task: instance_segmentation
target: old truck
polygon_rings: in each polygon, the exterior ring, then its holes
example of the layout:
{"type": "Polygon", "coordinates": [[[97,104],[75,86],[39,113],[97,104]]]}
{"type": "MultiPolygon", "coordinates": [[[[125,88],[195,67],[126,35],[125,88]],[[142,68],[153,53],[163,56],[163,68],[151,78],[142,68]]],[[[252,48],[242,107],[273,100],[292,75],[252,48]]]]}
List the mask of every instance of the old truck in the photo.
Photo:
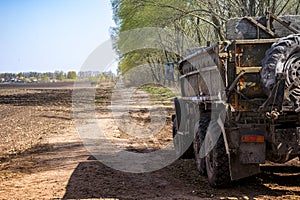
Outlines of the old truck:
{"type": "Polygon", "coordinates": [[[283,163],[300,156],[300,39],[299,28],[300,16],[294,16],[278,17],[268,12],[266,17],[255,18],[249,17],[230,20],[227,24],[227,40],[218,42],[210,46],[199,49],[181,60],[178,65],[181,96],[174,100],[176,113],[173,117],[173,139],[176,152],[182,157],[194,156],[200,174],[207,176],[209,184],[214,187],[224,186],[233,181],[260,173],[260,165],[268,161],[279,163],[283,163]]]}

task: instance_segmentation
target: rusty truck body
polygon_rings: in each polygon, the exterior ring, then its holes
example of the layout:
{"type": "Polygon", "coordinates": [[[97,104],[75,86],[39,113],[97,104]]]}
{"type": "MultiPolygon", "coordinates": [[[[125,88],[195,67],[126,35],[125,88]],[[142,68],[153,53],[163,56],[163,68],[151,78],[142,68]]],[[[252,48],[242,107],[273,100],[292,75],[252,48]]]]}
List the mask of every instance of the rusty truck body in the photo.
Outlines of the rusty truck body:
{"type": "Polygon", "coordinates": [[[215,187],[227,185],[231,180],[236,180],[256,174],[260,172],[260,165],[268,161],[283,163],[300,156],[300,36],[297,30],[297,23],[291,23],[282,18],[278,18],[270,13],[267,17],[258,19],[250,18],[243,18],[235,27],[241,26],[241,21],[249,26],[248,35],[240,37],[239,33],[234,33],[228,36],[229,40],[218,42],[208,47],[202,48],[186,57],[179,62],[179,81],[182,95],[174,100],[176,113],[173,117],[173,133],[175,150],[182,156],[193,156],[200,174],[207,175],[210,185],[215,187]],[[281,27],[282,33],[278,34],[274,28],[275,21],[281,27]],[[249,29],[255,31],[249,36],[249,29]]]}

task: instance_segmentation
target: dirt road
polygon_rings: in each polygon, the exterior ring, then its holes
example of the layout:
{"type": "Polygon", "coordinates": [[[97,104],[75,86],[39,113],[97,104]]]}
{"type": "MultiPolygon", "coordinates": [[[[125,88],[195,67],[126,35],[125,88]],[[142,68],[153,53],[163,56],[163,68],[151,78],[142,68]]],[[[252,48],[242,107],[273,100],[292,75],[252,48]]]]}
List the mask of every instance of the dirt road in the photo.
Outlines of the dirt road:
{"type": "MultiPolygon", "coordinates": [[[[178,160],[172,164],[155,172],[136,174],[122,172],[112,169],[97,161],[84,147],[74,127],[72,104],[72,85],[49,86],[19,88],[15,86],[0,87],[0,178],[0,199],[103,199],[107,198],[118,199],[255,199],[300,199],[300,163],[297,158],[286,165],[278,165],[270,164],[263,166],[261,174],[233,183],[232,187],[224,189],[213,189],[208,186],[206,178],[199,176],[193,160],[178,160]]],[[[106,131],[118,141],[128,141],[132,139],[116,126],[113,122],[113,118],[109,108],[111,88],[102,85],[97,91],[96,99],[105,97],[103,101],[96,103],[97,118],[101,119],[102,125],[106,131]]],[[[151,139],[146,146],[152,149],[158,148],[170,141],[170,118],[168,118],[165,126],[156,140],[151,139]]],[[[141,126],[146,126],[148,122],[147,108],[140,107],[131,111],[130,115],[134,118],[134,122],[141,126]]],[[[145,141],[137,139],[123,146],[128,150],[138,152],[145,149],[145,141]]],[[[137,93],[133,98],[138,101],[142,93],[137,93]]],[[[166,109],[170,114],[173,109],[166,109]]]]}

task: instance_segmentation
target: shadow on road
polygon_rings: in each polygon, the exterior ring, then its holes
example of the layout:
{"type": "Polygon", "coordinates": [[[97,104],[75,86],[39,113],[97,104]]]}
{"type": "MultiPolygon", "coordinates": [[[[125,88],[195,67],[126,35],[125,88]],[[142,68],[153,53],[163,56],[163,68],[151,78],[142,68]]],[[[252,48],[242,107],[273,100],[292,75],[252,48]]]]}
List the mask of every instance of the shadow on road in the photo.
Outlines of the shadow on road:
{"type": "Polygon", "coordinates": [[[80,160],[84,160],[87,156],[81,142],[67,143],[61,142],[63,143],[49,144],[40,144],[36,145],[31,148],[24,151],[20,153],[16,154],[1,155],[0,160],[0,172],[5,172],[20,173],[31,174],[37,172],[47,171],[52,170],[57,170],[62,168],[66,168],[68,165],[72,165],[80,160]]]}
{"type": "MultiPolygon", "coordinates": [[[[234,183],[230,188],[220,189],[215,189],[208,186],[206,178],[199,176],[193,160],[178,160],[170,166],[155,172],[139,174],[124,173],[110,168],[97,161],[91,156],[88,160],[79,164],[71,176],[66,189],[64,199],[77,199],[100,198],[135,199],[218,199],[224,197],[231,197],[244,198],[245,196],[251,199],[266,196],[279,197],[283,195],[300,195],[300,191],[292,191],[288,189],[271,189],[264,184],[270,183],[285,186],[299,186],[300,174],[292,176],[288,175],[282,175],[281,177],[268,171],[268,167],[263,168],[265,172],[257,176],[248,178],[234,183]]],[[[270,171],[273,169],[270,166],[270,171]]]]}

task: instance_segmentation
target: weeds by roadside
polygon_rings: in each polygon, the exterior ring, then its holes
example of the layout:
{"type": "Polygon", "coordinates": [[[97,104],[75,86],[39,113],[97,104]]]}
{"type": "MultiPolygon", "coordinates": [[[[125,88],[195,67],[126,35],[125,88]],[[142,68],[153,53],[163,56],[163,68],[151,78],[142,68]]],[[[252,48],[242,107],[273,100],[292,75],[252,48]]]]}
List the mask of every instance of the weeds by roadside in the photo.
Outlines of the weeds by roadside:
{"type": "Polygon", "coordinates": [[[153,85],[146,85],[139,88],[139,89],[148,93],[149,95],[150,93],[150,99],[154,101],[158,101],[164,103],[170,103],[171,101],[171,99],[175,98],[175,95],[173,91],[167,88],[161,86],[153,85]]]}

